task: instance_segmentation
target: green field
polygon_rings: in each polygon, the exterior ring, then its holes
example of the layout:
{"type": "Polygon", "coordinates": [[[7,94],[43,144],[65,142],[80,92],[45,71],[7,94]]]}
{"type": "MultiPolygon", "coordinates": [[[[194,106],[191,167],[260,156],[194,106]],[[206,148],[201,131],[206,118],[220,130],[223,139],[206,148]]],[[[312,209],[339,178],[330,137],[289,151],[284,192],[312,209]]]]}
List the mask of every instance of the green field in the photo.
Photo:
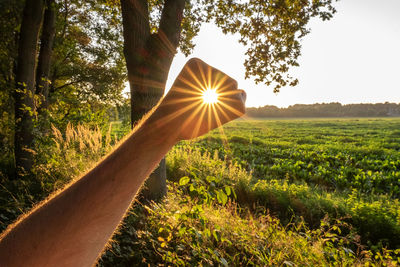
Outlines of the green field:
{"type": "Polygon", "coordinates": [[[275,120],[253,121],[236,121],[224,127],[225,136],[216,131],[201,140],[197,144],[208,150],[218,150],[221,157],[227,156],[238,162],[249,171],[258,179],[268,180],[273,179],[287,179],[291,182],[302,181],[329,190],[339,190],[345,192],[350,192],[355,189],[362,193],[373,194],[386,194],[395,198],[400,197],[400,119],[310,119],[308,120],[275,120]]]}
{"type": "Polygon", "coordinates": [[[103,257],[101,264],[108,265],[118,264],[125,265],[141,261],[143,265],[163,263],[169,265],[308,265],[399,265],[400,231],[400,119],[356,119],[239,120],[194,141],[180,142],[167,156],[169,183],[169,193],[163,203],[134,208],[112,248],[103,257]]]}
{"type": "MultiPolygon", "coordinates": [[[[180,142],[167,154],[168,194],[161,202],[133,206],[112,242],[99,261],[98,266],[303,266],[355,266],[394,266],[400,263],[400,118],[346,119],[334,119],[237,120],[196,140],[180,142]]],[[[86,125],[69,126],[62,132],[55,128],[38,148],[36,165],[33,172],[37,179],[28,178],[9,182],[1,172],[0,203],[0,226],[2,231],[20,215],[99,161],[130,128],[114,122],[108,130],[86,125]]]]}

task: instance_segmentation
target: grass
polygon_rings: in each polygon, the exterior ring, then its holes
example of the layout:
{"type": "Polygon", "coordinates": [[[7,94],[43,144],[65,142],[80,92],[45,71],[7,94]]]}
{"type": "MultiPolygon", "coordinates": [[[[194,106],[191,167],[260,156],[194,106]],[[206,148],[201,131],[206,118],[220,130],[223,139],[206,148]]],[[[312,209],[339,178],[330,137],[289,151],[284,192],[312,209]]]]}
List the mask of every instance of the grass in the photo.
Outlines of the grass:
{"type": "MultiPolygon", "coordinates": [[[[162,202],[149,204],[145,206],[135,204],[99,262],[98,266],[138,266],[211,265],[234,266],[256,265],[263,266],[290,265],[392,266],[400,264],[400,205],[399,201],[400,173],[400,119],[316,119],[237,121],[227,124],[224,128],[224,134],[217,130],[194,141],[181,142],[167,154],[168,194],[162,202]]],[[[27,179],[15,182],[7,182],[1,174],[2,186],[0,190],[0,223],[2,230],[23,212],[71,179],[71,174],[77,176],[101,158],[126,131],[120,124],[114,124],[105,132],[95,127],[69,126],[62,133],[55,129],[51,135],[43,139],[36,152],[35,179],[27,179]]]]}
{"type": "MultiPolygon", "coordinates": [[[[99,266],[159,265],[221,265],[234,266],[257,265],[267,266],[286,265],[364,265],[371,264],[386,265],[397,264],[399,250],[377,249],[373,251],[362,244],[361,238],[346,214],[347,203],[343,204],[343,215],[337,216],[325,212],[329,208],[335,211],[341,204],[341,198],[328,193],[317,192],[306,184],[300,185],[290,184],[284,181],[264,181],[253,183],[254,177],[237,164],[220,159],[217,154],[203,153],[198,149],[192,149],[191,146],[184,145],[173,150],[168,154],[167,161],[170,178],[168,195],[162,203],[145,206],[135,206],[132,210],[111,248],[104,255],[99,266]],[[318,225],[311,228],[304,218],[296,217],[295,207],[318,217],[318,225]],[[278,218],[291,218],[287,223],[278,218]],[[285,215],[276,211],[289,212],[285,215]],[[273,199],[272,203],[263,200],[273,199]]],[[[355,194],[347,199],[350,204],[355,194]]]]}
{"type": "Polygon", "coordinates": [[[242,164],[247,170],[252,172],[259,179],[283,179],[287,178],[291,181],[302,181],[332,190],[352,191],[353,187],[364,193],[373,194],[389,194],[394,197],[400,197],[400,146],[400,138],[396,136],[400,123],[400,119],[354,119],[320,120],[314,119],[312,120],[292,120],[274,121],[270,120],[258,121],[236,121],[225,127],[225,138],[215,131],[211,134],[201,139],[193,145],[213,151],[217,150],[221,157],[227,156],[242,164]],[[223,144],[226,137],[229,146],[223,144]]]}

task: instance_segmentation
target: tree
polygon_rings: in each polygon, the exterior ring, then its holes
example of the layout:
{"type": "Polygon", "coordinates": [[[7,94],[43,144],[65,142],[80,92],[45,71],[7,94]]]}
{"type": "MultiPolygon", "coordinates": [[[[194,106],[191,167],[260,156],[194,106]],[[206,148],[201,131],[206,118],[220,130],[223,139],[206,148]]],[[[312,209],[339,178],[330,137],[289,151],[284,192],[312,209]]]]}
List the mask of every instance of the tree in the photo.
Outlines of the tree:
{"type": "Polygon", "coordinates": [[[14,143],[16,167],[16,171],[17,175],[30,170],[33,164],[33,154],[31,150],[33,139],[33,115],[35,108],[34,104],[35,86],[35,76],[38,36],[42,20],[44,7],[44,0],[33,0],[25,2],[18,44],[18,53],[16,77],[15,108],[15,132],[14,143]]]}
{"type": "MultiPolygon", "coordinates": [[[[311,31],[306,27],[311,18],[319,17],[323,20],[330,19],[336,11],[331,3],[335,0],[253,0],[245,1],[223,0],[214,1],[210,0],[150,0],[121,0],[124,35],[124,51],[128,72],[128,76],[131,92],[131,109],[132,125],[137,121],[157,103],[163,94],[170,65],[178,47],[184,54],[189,55],[194,46],[192,39],[199,31],[202,22],[214,22],[224,33],[241,34],[239,42],[247,47],[246,58],[244,64],[246,68],[246,77],[254,76],[256,82],[264,82],[268,85],[273,85],[276,92],[283,86],[289,85],[294,86],[299,82],[288,74],[290,67],[298,66],[297,60],[300,55],[301,46],[300,40],[311,31]]],[[[155,195],[165,192],[165,162],[161,161],[158,171],[147,181],[154,187],[149,190],[155,195]]],[[[114,2],[110,0],[109,4],[114,2]]]]}
{"type": "Polygon", "coordinates": [[[0,1],[0,17],[3,21],[0,24],[0,106],[0,168],[8,177],[12,177],[14,172],[15,159],[14,158],[14,144],[13,140],[14,132],[14,101],[15,79],[15,71],[17,55],[18,39],[21,20],[24,4],[22,1],[8,0],[0,1]]]}
{"type": "MultiPolygon", "coordinates": [[[[123,46],[122,27],[120,12],[117,8],[110,7],[98,0],[92,0],[83,2],[79,0],[66,0],[58,3],[57,11],[56,28],[50,73],[49,96],[49,111],[52,116],[50,122],[62,128],[70,121],[77,123],[96,123],[91,120],[104,112],[104,107],[118,104],[122,102],[122,92],[126,78],[126,69],[123,54],[123,46]]],[[[101,122],[95,119],[99,124],[101,122]]]]}
{"type": "Polygon", "coordinates": [[[126,74],[123,50],[122,26],[120,13],[97,0],[82,1],[76,0],[57,1],[53,0],[29,1],[5,0],[0,2],[1,35],[0,46],[0,101],[1,129],[0,134],[3,145],[1,149],[2,157],[15,159],[14,164],[7,164],[17,166],[17,175],[30,172],[34,159],[36,141],[46,134],[51,122],[58,127],[68,124],[65,121],[102,122],[106,119],[102,116],[111,105],[121,102],[126,74]],[[52,116],[42,117],[38,109],[43,109],[43,115],[50,114],[52,116]]]}
{"type": "MultiPolygon", "coordinates": [[[[124,44],[124,51],[128,73],[128,78],[131,90],[131,124],[132,126],[145,114],[155,106],[163,95],[169,69],[177,48],[182,27],[183,12],[186,0],[168,0],[164,3],[159,20],[159,23],[156,31],[150,20],[151,12],[155,7],[154,5],[160,3],[149,3],[144,0],[121,0],[121,6],[123,22],[124,44]]],[[[150,189],[146,191],[146,198],[153,199],[157,198],[165,194],[166,186],[166,174],[165,159],[162,159],[158,167],[146,182],[146,186],[150,189]]]]}
{"type": "Polygon", "coordinates": [[[48,0],[46,4],[46,9],[45,11],[41,37],[40,50],[38,61],[38,65],[36,73],[36,94],[39,94],[43,96],[41,107],[48,108],[48,102],[50,74],[51,61],[53,45],[55,33],[56,14],[56,9],[54,0],[48,0]]]}

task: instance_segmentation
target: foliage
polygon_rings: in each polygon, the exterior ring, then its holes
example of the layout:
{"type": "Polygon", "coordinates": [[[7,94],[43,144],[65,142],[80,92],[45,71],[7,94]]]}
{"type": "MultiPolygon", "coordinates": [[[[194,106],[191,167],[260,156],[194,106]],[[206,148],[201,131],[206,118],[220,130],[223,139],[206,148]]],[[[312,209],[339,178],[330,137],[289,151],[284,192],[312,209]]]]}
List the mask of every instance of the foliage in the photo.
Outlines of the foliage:
{"type": "Polygon", "coordinates": [[[14,79],[14,70],[16,62],[17,48],[17,35],[19,31],[21,16],[22,16],[23,2],[21,1],[10,0],[0,1],[0,16],[1,20],[0,27],[0,107],[0,170],[10,170],[10,166],[13,165],[13,160],[10,155],[13,151],[13,143],[14,119],[13,92],[15,88],[14,79]]]}
{"type": "MultiPolygon", "coordinates": [[[[316,119],[314,120],[296,120],[236,122],[227,125],[224,130],[226,137],[221,136],[216,132],[200,140],[195,146],[218,152],[221,158],[228,157],[239,163],[254,175],[255,181],[242,191],[246,197],[243,201],[257,202],[279,215],[281,219],[287,222],[290,218],[291,212],[303,216],[310,225],[315,225],[326,212],[334,217],[346,215],[352,215],[352,224],[362,235],[362,242],[375,245],[379,243],[399,247],[399,229],[399,161],[398,119],[338,119],[334,120],[316,119]],[[224,138],[229,139],[229,147],[225,146],[224,138]],[[287,186],[280,181],[294,183],[287,186]],[[328,195],[320,190],[328,190],[328,195]],[[249,195],[250,189],[255,191],[249,195]]],[[[242,194],[238,193],[239,199],[242,194]]]]}
{"type": "MultiPolygon", "coordinates": [[[[37,109],[44,100],[44,95],[35,95],[35,107],[26,107],[34,116],[35,127],[33,134],[38,144],[41,139],[46,138],[52,124],[64,131],[68,123],[76,124],[81,123],[100,126],[104,133],[109,123],[109,118],[114,119],[118,116],[115,107],[123,101],[122,92],[126,78],[125,62],[123,56],[123,45],[121,23],[118,8],[105,5],[100,1],[86,1],[83,5],[81,1],[70,0],[66,1],[56,1],[56,19],[55,40],[52,55],[49,83],[50,83],[49,104],[48,109],[37,109]]],[[[15,79],[18,38],[24,1],[9,0],[0,2],[0,33],[2,37],[0,41],[0,156],[2,171],[9,177],[13,176],[15,162],[13,154],[14,150],[14,142],[13,138],[15,125],[14,111],[15,79]]]]}
{"type": "MultiPolygon", "coordinates": [[[[202,23],[211,22],[218,26],[224,34],[236,34],[240,36],[239,42],[246,47],[246,59],[244,63],[246,70],[246,77],[255,77],[255,82],[263,82],[269,85],[273,84],[275,93],[282,87],[287,85],[296,86],[299,81],[288,74],[290,68],[298,66],[298,58],[301,54],[301,39],[311,31],[307,26],[311,19],[318,18],[325,20],[331,19],[336,11],[333,5],[334,0],[324,0],[312,1],[304,0],[298,1],[292,0],[288,1],[282,0],[259,0],[243,1],[221,0],[217,1],[203,0],[193,0],[186,3],[182,24],[182,31],[180,43],[180,49],[185,55],[189,55],[194,46],[192,41],[199,31],[202,23]]],[[[154,0],[149,2],[151,30],[157,32],[157,26],[160,19],[163,6],[163,1],[154,0]]]]}
{"type": "Polygon", "coordinates": [[[230,266],[255,265],[368,265],[394,265],[399,263],[399,250],[392,250],[379,246],[371,246],[372,234],[389,237],[394,244],[398,239],[400,206],[399,202],[383,196],[373,199],[354,191],[350,194],[328,192],[305,184],[293,184],[283,180],[259,181],[236,163],[218,157],[218,153],[201,152],[202,148],[194,149],[192,144],[182,144],[169,152],[167,159],[168,173],[171,180],[167,197],[162,203],[147,206],[135,205],[129,214],[110,247],[102,257],[99,266],[155,265],[226,265],[230,266]]]}
{"type": "Polygon", "coordinates": [[[333,0],[315,1],[288,1],[280,0],[260,1],[255,0],[251,1],[219,1],[215,6],[214,1],[206,1],[209,5],[208,7],[211,11],[209,17],[213,19],[216,25],[222,29],[224,33],[240,33],[240,42],[247,47],[245,64],[246,70],[246,77],[252,76],[256,76],[255,82],[265,82],[267,85],[274,84],[274,91],[277,92],[281,87],[287,85],[294,86],[299,82],[288,74],[289,68],[298,66],[297,58],[301,55],[300,51],[301,47],[300,40],[311,31],[306,27],[311,18],[318,17],[324,20],[329,20],[336,11],[332,5],[333,0]]]}
{"type": "MultiPolygon", "coordinates": [[[[79,101],[86,100],[100,100],[108,102],[114,102],[120,99],[126,76],[125,65],[123,55],[123,47],[121,19],[119,9],[105,5],[99,1],[86,1],[83,5],[81,1],[69,0],[67,1],[57,1],[56,32],[52,59],[50,80],[51,84],[50,93],[61,92],[58,94],[74,94],[79,101]]],[[[0,83],[2,91],[14,88],[13,81],[15,74],[15,62],[17,54],[17,42],[21,20],[23,1],[8,0],[1,2],[1,26],[0,31],[2,38],[0,45],[0,83]]]]}
{"type": "Polygon", "coordinates": [[[146,216],[139,209],[135,210],[137,223],[134,229],[130,227],[132,236],[121,235],[123,242],[112,244],[112,251],[108,251],[103,257],[100,266],[123,266],[141,263],[145,265],[156,265],[162,263],[175,266],[212,265],[235,266],[258,265],[268,266],[285,265],[313,265],[321,263],[328,264],[329,261],[346,264],[353,264],[366,259],[357,259],[353,251],[345,246],[351,242],[334,234],[341,226],[336,225],[321,228],[318,232],[307,229],[303,224],[293,225],[293,229],[284,228],[278,220],[268,215],[254,217],[250,215],[239,215],[236,207],[232,205],[219,206],[211,205],[200,205],[193,203],[191,198],[183,194],[176,183],[170,190],[170,194],[167,200],[162,204],[145,207],[146,216]],[[123,253],[129,248],[131,254],[123,253]],[[327,259],[325,253],[330,255],[331,259],[327,259]],[[300,234],[294,231],[299,230],[300,234]]]}
{"type": "MultiPolygon", "coordinates": [[[[278,148],[274,152],[288,153],[287,160],[291,161],[289,152],[324,149],[326,155],[340,152],[351,157],[361,152],[364,159],[384,154],[396,158],[399,154],[392,146],[382,147],[389,140],[396,140],[397,119],[335,120],[239,121],[228,124],[224,131],[230,141],[224,145],[223,138],[215,132],[195,141],[181,143],[168,153],[167,160],[169,183],[169,193],[161,204],[134,205],[98,265],[103,266],[152,265],[303,265],[400,265],[399,249],[400,231],[400,203],[390,190],[384,193],[374,190],[364,193],[362,188],[350,185],[351,189],[331,187],[321,180],[311,181],[300,176],[292,180],[293,172],[283,175],[264,175],[256,166],[260,164],[262,159],[272,162],[266,156],[273,158],[281,155],[257,154],[252,158],[253,151],[266,146],[278,148]],[[312,129],[315,136],[325,133],[325,142],[299,143],[312,129]],[[355,147],[334,141],[345,133],[358,139],[359,145],[355,147]],[[239,158],[237,149],[248,152],[239,158]],[[245,148],[237,144],[246,144],[245,148]]],[[[41,179],[26,179],[10,182],[1,173],[0,204],[0,221],[2,230],[22,213],[57,189],[69,182],[72,177],[66,174],[71,173],[77,176],[106,153],[127,128],[120,124],[114,124],[104,132],[98,127],[68,124],[62,132],[55,128],[36,148],[36,166],[33,174],[41,179]]],[[[389,168],[380,161],[372,165],[376,168],[389,168]]],[[[353,161],[337,161],[338,166],[349,164],[353,161]]],[[[337,169],[335,164],[325,168],[330,171],[337,169]]]]}
{"type": "Polygon", "coordinates": [[[52,132],[38,140],[34,149],[35,160],[35,164],[31,174],[18,180],[9,180],[7,174],[0,170],[0,179],[1,183],[0,194],[0,231],[4,230],[10,223],[14,222],[17,217],[28,210],[37,203],[64,186],[88,169],[101,158],[104,154],[108,152],[117,141],[118,136],[111,136],[111,124],[109,130],[103,133],[99,127],[94,127],[83,125],[76,125],[68,124],[63,132],[53,126],[52,132]]]}
{"type": "MultiPolygon", "coordinates": [[[[255,213],[268,211],[279,218],[285,224],[291,222],[294,216],[300,217],[312,228],[318,227],[321,221],[327,214],[332,218],[339,218],[350,216],[346,221],[361,235],[361,241],[366,245],[382,245],[394,247],[400,247],[400,204],[398,199],[393,199],[385,195],[380,196],[363,194],[354,189],[349,195],[340,191],[334,192],[328,192],[322,189],[318,185],[310,186],[300,181],[290,183],[287,178],[268,180],[261,180],[257,177],[250,175],[235,163],[227,168],[225,162],[216,157],[217,153],[212,158],[208,152],[203,154],[197,149],[183,148],[170,151],[168,158],[168,171],[169,177],[193,176],[200,175],[207,181],[212,174],[220,181],[226,181],[218,187],[230,186],[235,198],[230,197],[243,207],[255,213]]],[[[190,180],[187,188],[201,188],[198,182],[190,180]]]]}
{"type": "Polygon", "coordinates": [[[275,106],[267,106],[256,108],[247,108],[246,113],[249,117],[262,118],[282,118],[288,117],[292,118],[319,117],[386,117],[400,116],[400,104],[392,103],[384,102],[386,103],[370,104],[351,104],[343,105],[339,103],[328,103],[305,105],[307,104],[298,104],[290,106],[287,108],[279,108],[275,106]]]}
{"type": "Polygon", "coordinates": [[[123,54],[123,47],[122,30],[120,13],[118,8],[105,5],[99,1],[86,1],[84,4],[80,1],[70,0],[59,4],[56,26],[56,32],[51,74],[51,85],[50,92],[55,93],[73,95],[80,102],[99,100],[110,103],[120,100],[126,77],[125,64],[123,54]]]}
{"type": "Polygon", "coordinates": [[[399,137],[398,132],[399,119],[316,119],[314,120],[284,120],[278,121],[270,120],[245,122],[241,121],[232,123],[224,128],[225,136],[221,136],[217,131],[199,140],[195,145],[213,151],[217,150],[221,158],[228,156],[253,173],[257,179],[287,179],[291,181],[304,181],[311,185],[317,185],[323,188],[331,190],[337,189],[350,192],[354,189],[367,194],[387,194],[392,197],[399,197],[400,189],[399,179],[400,171],[399,137]],[[227,139],[228,147],[224,145],[227,139]]]}

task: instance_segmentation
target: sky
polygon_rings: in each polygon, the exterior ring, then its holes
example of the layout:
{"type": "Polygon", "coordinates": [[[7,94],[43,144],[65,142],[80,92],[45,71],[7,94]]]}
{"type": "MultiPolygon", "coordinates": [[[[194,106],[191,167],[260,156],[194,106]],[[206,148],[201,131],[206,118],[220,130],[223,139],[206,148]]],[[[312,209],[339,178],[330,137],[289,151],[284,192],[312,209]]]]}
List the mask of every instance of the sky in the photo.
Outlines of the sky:
{"type": "Polygon", "coordinates": [[[247,94],[246,107],[257,107],[267,105],[274,105],[280,107],[285,107],[295,104],[304,104],[338,102],[343,104],[356,103],[374,103],[391,102],[400,103],[400,0],[341,0],[335,4],[338,11],[330,21],[312,20],[309,25],[312,31],[302,40],[302,55],[299,59],[300,67],[293,69],[291,73],[300,80],[296,87],[283,87],[278,94],[273,93],[273,88],[262,84],[256,85],[252,78],[245,80],[245,70],[243,64],[245,57],[245,48],[237,42],[239,36],[225,35],[215,25],[209,24],[203,25],[199,34],[194,41],[196,46],[192,54],[187,58],[179,52],[175,57],[170,70],[167,86],[168,90],[187,60],[192,57],[197,57],[214,67],[218,68],[238,81],[240,88],[245,90],[247,94]]]}

